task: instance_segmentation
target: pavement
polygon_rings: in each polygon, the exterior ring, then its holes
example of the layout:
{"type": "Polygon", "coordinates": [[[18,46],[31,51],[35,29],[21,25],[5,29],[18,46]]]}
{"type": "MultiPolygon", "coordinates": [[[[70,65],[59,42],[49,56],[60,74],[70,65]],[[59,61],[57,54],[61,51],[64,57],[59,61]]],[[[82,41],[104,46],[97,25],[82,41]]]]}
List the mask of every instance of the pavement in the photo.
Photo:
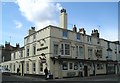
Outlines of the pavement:
{"type": "Polygon", "coordinates": [[[70,83],[74,83],[72,82],[80,83],[78,82],[83,83],[104,83],[102,82],[109,83],[118,83],[118,75],[103,75],[97,76],[83,77],[78,77],[68,78],[56,79],[52,79],[46,80],[42,78],[34,77],[20,76],[14,75],[10,75],[12,76],[2,76],[2,83],[36,83],[49,82],[47,83],[52,82],[52,83],[55,82],[55,83],[58,82],[56,83],[65,82],[66,83],[68,81],[70,83]]]}

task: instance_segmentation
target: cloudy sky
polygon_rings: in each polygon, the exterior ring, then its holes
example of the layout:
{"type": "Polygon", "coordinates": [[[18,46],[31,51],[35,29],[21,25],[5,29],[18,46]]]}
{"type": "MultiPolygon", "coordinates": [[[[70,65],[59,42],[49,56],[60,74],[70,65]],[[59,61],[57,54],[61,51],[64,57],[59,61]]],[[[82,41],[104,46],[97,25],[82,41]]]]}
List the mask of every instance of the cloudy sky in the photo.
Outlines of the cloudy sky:
{"type": "Polygon", "coordinates": [[[59,17],[60,11],[63,7],[64,8],[67,10],[68,16],[68,29],[72,29],[72,28],[74,24],[76,25],[78,29],[81,28],[85,28],[86,32],[90,35],[92,30],[94,29],[98,29],[100,33],[100,37],[109,40],[114,41],[118,40],[118,3],[116,2],[47,2],[50,0],[17,0],[13,2],[2,2],[2,8],[1,6],[2,12],[2,37],[0,36],[0,44],[4,44],[5,42],[6,41],[11,42],[12,45],[14,45],[19,42],[22,47],[24,44],[24,37],[27,36],[28,32],[28,30],[31,26],[35,26],[36,28],[36,30],[38,30],[50,24],[52,25],[59,26],[59,17]]]}

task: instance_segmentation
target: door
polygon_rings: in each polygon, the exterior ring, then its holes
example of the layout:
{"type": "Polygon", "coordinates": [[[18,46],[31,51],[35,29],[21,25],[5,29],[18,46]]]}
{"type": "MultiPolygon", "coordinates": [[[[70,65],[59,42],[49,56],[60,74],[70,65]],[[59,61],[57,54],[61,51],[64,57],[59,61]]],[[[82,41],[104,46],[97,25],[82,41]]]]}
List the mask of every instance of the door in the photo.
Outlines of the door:
{"type": "Polygon", "coordinates": [[[84,66],[84,76],[88,76],[88,67],[86,66],[84,66]]]}
{"type": "Polygon", "coordinates": [[[22,76],[24,76],[24,63],[22,63],[22,76]]]}

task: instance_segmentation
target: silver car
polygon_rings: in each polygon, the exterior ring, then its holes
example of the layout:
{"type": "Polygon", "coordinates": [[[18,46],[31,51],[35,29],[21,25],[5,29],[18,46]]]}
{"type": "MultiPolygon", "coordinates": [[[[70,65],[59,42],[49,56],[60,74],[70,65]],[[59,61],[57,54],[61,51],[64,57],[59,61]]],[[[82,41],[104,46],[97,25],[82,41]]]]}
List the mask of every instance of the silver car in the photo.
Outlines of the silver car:
{"type": "Polygon", "coordinates": [[[0,73],[2,73],[2,75],[9,75],[10,77],[10,70],[6,68],[2,67],[0,67],[0,73]]]}

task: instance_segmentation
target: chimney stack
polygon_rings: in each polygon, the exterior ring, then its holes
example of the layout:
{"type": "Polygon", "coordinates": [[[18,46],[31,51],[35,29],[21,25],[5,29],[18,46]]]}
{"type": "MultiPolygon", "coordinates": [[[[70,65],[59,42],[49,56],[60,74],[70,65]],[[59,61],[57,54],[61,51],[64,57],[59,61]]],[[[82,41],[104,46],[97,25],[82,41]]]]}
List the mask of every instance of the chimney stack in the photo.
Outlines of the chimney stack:
{"type": "Polygon", "coordinates": [[[75,26],[74,24],[73,31],[73,32],[77,32],[76,24],[75,26]]]}
{"type": "Polygon", "coordinates": [[[30,35],[34,33],[35,31],[35,27],[31,27],[31,29],[29,29],[28,34],[30,35]]]}
{"type": "Polygon", "coordinates": [[[95,30],[92,30],[91,36],[98,38],[99,38],[99,34],[98,30],[94,29],[95,30]]]}
{"type": "Polygon", "coordinates": [[[60,27],[66,29],[67,29],[67,14],[65,9],[61,9],[60,20],[60,27]]]}
{"type": "Polygon", "coordinates": [[[79,32],[85,35],[86,33],[87,32],[83,29],[85,28],[81,28],[80,27],[79,32]]]}
{"type": "Polygon", "coordinates": [[[20,44],[16,43],[16,48],[19,48],[19,45],[20,44]]]}

